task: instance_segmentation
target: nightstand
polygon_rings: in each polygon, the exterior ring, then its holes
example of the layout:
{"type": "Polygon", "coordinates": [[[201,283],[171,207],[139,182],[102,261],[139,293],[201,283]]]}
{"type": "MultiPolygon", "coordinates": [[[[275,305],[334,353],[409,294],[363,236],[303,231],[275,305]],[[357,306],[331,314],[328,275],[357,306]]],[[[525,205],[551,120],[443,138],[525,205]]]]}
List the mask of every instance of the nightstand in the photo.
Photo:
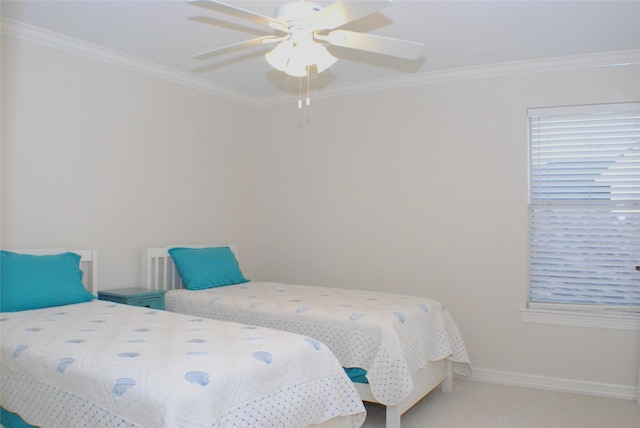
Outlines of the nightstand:
{"type": "Polygon", "coordinates": [[[131,305],[163,310],[165,309],[164,302],[164,295],[165,291],[161,290],[155,290],[137,287],[129,288],[112,290],[100,291],[98,293],[98,299],[131,305]]]}

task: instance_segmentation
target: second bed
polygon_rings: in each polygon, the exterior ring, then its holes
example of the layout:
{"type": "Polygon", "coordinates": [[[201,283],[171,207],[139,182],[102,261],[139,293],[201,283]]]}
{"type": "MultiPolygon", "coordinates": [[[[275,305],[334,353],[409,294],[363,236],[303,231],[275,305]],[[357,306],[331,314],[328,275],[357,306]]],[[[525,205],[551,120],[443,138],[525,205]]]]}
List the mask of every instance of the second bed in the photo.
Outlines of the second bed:
{"type": "Polygon", "coordinates": [[[205,245],[201,246],[173,246],[147,249],[145,254],[146,280],[150,288],[167,290],[164,301],[168,311],[273,328],[310,336],[326,344],[336,356],[354,382],[362,400],[383,404],[386,408],[387,428],[399,427],[401,415],[432,390],[441,384],[446,392],[451,389],[452,371],[465,375],[471,373],[470,359],[458,327],[444,305],[436,300],[422,297],[344,288],[332,288],[250,281],[244,277],[235,257],[236,246],[205,245]]]}
{"type": "Polygon", "coordinates": [[[387,428],[400,427],[400,416],[424,396],[441,383],[445,391],[451,388],[452,371],[462,374],[470,374],[470,360],[458,327],[444,305],[436,300],[422,297],[353,289],[316,287],[312,286],[248,281],[243,275],[235,257],[235,246],[207,246],[149,248],[145,255],[147,285],[151,288],[167,290],[165,304],[168,311],[284,330],[313,337],[328,346],[348,372],[363,400],[385,404],[387,428]]]}

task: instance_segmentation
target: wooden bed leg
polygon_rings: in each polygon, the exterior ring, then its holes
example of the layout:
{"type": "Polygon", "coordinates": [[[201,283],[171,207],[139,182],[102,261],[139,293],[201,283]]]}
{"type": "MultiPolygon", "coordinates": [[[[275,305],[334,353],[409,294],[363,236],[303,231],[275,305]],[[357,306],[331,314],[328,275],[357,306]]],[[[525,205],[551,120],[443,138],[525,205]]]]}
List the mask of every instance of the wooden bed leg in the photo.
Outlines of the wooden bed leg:
{"type": "Polygon", "coordinates": [[[452,382],[453,378],[452,365],[451,361],[447,361],[447,376],[444,380],[442,384],[442,391],[448,393],[452,392],[452,382]]]}
{"type": "Polygon", "coordinates": [[[394,406],[386,406],[386,428],[401,428],[401,416],[400,409],[398,405],[394,406]]]}

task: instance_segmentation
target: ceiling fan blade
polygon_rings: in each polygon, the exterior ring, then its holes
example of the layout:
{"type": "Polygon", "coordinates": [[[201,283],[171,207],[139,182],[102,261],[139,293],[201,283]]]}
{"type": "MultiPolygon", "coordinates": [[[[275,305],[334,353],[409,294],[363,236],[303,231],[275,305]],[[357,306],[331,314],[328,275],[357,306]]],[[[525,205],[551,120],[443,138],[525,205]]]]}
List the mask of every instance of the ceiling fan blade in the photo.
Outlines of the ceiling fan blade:
{"type": "Polygon", "coordinates": [[[341,26],[347,23],[376,12],[381,9],[389,6],[394,2],[391,0],[355,1],[338,0],[318,12],[314,17],[314,19],[327,22],[329,25],[322,25],[322,29],[333,29],[341,26]]]}
{"type": "Polygon", "coordinates": [[[187,3],[214,11],[224,13],[243,19],[269,26],[272,28],[283,31],[287,31],[287,26],[279,20],[244,9],[214,0],[194,0],[187,3]]]}
{"type": "Polygon", "coordinates": [[[227,21],[209,16],[194,16],[186,18],[190,21],[196,22],[242,32],[254,34],[256,36],[262,36],[271,35],[274,33],[268,29],[256,29],[254,26],[236,23],[231,23],[227,21]]]}
{"type": "Polygon", "coordinates": [[[191,56],[192,59],[205,59],[224,54],[229,52],[263,44],[279,42],[287,39],[291,36],[288,35],[283,37],[273,36],[265,36],[252,39],[228,45],[223,47],[217,48],[191,56]]]}
{"type": "Polygon", "coordinates": [[[413,60],[417,59],[422,55],[425,45],[421,43],[380,36],[361,33],[343,30],[334,30],[326,36],[315,36],[319,39],[328,41],[332,45],[378,53],[413,60]]]}

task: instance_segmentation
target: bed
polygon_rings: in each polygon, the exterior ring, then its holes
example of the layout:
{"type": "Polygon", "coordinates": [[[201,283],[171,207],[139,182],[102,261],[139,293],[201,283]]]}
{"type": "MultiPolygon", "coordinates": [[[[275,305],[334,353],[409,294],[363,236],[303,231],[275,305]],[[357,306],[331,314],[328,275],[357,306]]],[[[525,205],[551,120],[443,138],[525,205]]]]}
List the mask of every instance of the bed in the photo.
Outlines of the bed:
{"type": "Polygon", "coordinates": [[[329,349],[314,338],[257,326],[245,325],[121,304],[96,299],[97,259],[95,251],[72,251],[54,250],[29,254],[13,251],[2,251],[2,266],[0,404],[3,409],[3,424],[8,428],[17,420],[44,427],[242,427],[361,426],[366,411],[354,387],[329,349]]]}
{"type": "Polygon", "coordinates": [[[441,386],[444,391],[450,391],[452,386],[452,372],[467,375],[471,373],[469,357],[457,326],[445,307],[435,300],[420,297],[353,289],[342,289],[250,281],[245,278],[235,257],[237,249],[232,245],[189,245],[147,249],[144,255],[145,280],[149,288],[166,290],[165,307],[170,311],[279,329],[307,335],[327,345],[349,373],[362,400],[381,404],[386,407],[386,428],[400,427],[401,415],[436,387],[441,386]]]}

